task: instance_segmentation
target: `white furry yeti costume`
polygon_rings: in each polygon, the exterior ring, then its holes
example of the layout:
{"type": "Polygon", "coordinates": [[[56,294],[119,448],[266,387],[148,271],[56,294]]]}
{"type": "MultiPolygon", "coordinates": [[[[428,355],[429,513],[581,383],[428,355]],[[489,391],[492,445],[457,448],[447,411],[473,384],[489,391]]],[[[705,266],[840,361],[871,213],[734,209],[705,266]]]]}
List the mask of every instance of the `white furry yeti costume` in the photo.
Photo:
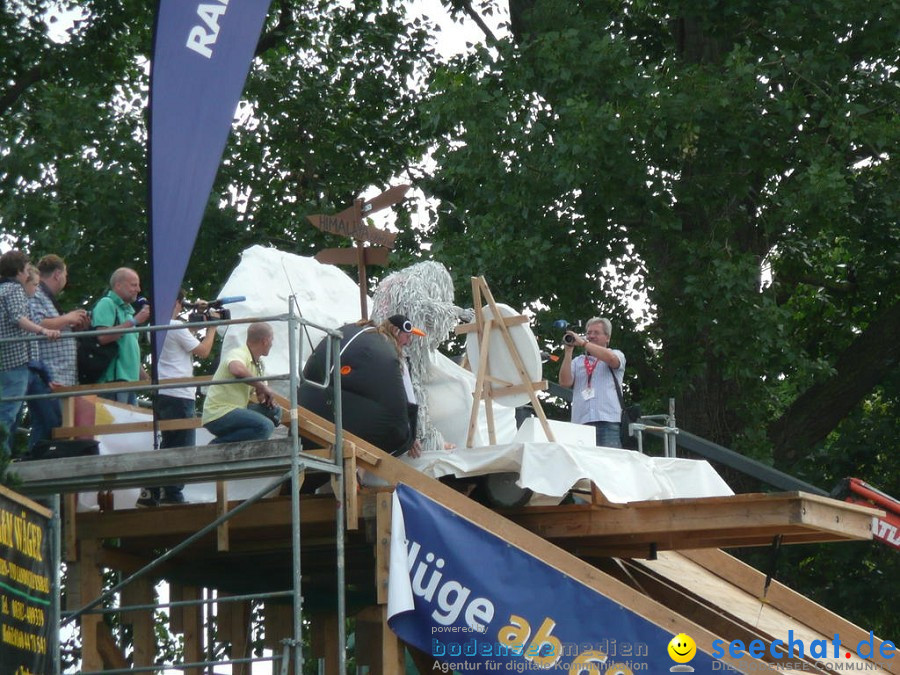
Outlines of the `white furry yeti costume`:
{"type": "Polygon", "coordinates": [[[402,314],[408,317],[413,325],[425,331],[426,337],[414,338],[406,348],[414,391],[419,405],[417,435],[424,451],[444,450],[444,438],[431,421],[425,387],[430,378],[433,356],[439,345],[448,339],[451,333],[460,320],[471,321],[474,312],[455,306],[452,278],[441,262],[425,261],[392,273],[379,283],[373,294],[372,320],[378,323],[395,314],[402,314]]]}

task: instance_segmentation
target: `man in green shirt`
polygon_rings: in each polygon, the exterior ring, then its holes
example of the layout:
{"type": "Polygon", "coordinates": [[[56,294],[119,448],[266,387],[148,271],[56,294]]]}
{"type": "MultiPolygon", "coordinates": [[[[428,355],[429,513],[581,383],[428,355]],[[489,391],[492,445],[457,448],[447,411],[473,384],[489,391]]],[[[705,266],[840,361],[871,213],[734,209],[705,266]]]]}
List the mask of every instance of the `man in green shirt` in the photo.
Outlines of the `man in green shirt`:
{"type": "Polygon", "coordinates": [[[246,344],[233,349],[223,356],[214,376],[214,380],[235,379],[233,383],[212,385],[205,402],[202,418],[203,426],[216,437],[210,444],[254,440],[264,440],[269,438],[275,427],[274,419],[280,419],[279,408],[274,403],[273,392],[264,381],[242,382],[243,378],[263,377],[264,370],[261,358],[268,355],[273,343],[273,331],[269,323],[252,323],[248,328],[246,344]],[[258,403],[271,413],[267,415],[248,407],[251,389],[255,390],[258,403]]]}
{"type": "MultiPolygon", "coordinates": [[[[150,305],[145,303],[136,313],[132,305],[137,300],[140,290],[140,280],[138,274],[132,269],[124,267],[115,270],[110,279],[110,291],[94,305],[91,316],[92,328],[97,329],[118,327],[131,328],[146,322],[150,316],[150,305]]],[[[97,339],[102,345],[118,341],[118,354],[112,361],[103,375],[98,379],[98,383],[117,382],[135,382],[141,380],[150,380],[142,365],[137,333],[100,335],[97,339]]],[[[118,392],[104,396],[109,399],[132,404],[136,402],[136,392],[118,392]]]]}

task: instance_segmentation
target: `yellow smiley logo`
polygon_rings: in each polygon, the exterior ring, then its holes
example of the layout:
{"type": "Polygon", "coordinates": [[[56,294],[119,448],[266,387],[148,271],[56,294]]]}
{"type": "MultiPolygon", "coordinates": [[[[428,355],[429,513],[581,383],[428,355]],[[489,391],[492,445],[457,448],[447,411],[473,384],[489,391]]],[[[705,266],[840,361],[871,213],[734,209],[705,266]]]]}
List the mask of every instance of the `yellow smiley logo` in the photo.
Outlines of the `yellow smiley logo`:
{"type": "Polygon", "coordinates": [[[667,650],[671,659],[677,663],[683,664],[688,662],[696,655],[696,644],[690,636],[684,633],[678,633],[668,644],[667,650]]]}

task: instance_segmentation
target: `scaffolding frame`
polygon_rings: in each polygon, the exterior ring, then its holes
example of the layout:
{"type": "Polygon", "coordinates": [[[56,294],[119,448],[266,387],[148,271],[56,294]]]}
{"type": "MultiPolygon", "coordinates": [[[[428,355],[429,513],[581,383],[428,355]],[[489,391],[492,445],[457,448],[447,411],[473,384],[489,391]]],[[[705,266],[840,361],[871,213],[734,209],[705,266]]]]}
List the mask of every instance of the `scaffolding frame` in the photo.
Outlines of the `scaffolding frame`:
{"type": "MultiPolygon", "coordinates": [[[[153,672],[166,669],[206,668],[215,666],[271,662],[287,675],[292,665],[296,674],[303,673],[303,644],[301,570],[300,491],[303,473],[308,469],[330,473],[336,484],[335,540],[336,544],[337,663],[340,673],[346,672],[346,603],[344,546],[345,528],[343,437],[340,379],[340,341],[343,333],[307,320],[298,314],[296,296],[290,296],[287,314],[203,322],[206,329],[214,329],[219,326],[256,322],[288,322],[289,370],[288,374],[241,379],[248,383],[259,381],[287,381],[289,389],[289,409],[290,471],[282,473],[264,465],[255,467],[256,473],[280,473],[277,478],[254,494],[76,610],[62,612],[60,569],[63,561],[61,494],[99,488],[109,490],[127,486],[110,477],[78,484],[57,481],[31,486],[27,495],[50,495],[52,515],[50,525],[51,566],[50,651],[54,675],[61,675],[60,629],[85,615],[205,605],[291,596],[293,610],[292,637],[284,640],[281,655],[274,653],[271,657],[223,659],[95,671],[79,671],[91,675],[109,675],[128,672],[153,672]],[[110,609],[99,606],[226,522],[290,481],[291,513],[292,588],[287,591],[198,599],[166,603],[119,605],[110,609]],[[303,451],[299,425],[297,391],[301,382],[323,389],[333,387],[335,437],[331,462],[303,451]],[[321,330],[329,342],[324,382],[303,379],[301,367],[304,357],[304,342],[297,332],[301,328],[321,330]]],[[[222,464],[218,466],[182,470],[175,476],[165,476],[170,480],[174,477],[189,483],[207,481],[210,467],[220,480],[239,478],[242,468],[234,469],[222,464]]],[[[185,326],[166,325],[65,333],[60,339],[106,334],[146,333],[181,329],[185,326]]],[[[183,381],[178,383],[91,387],[91,394],[137,391],[157,391],[185,386],[183,381]]],[[[0,400],[31,400],[72,397],[85,394],[80,391],[27,396],[0,400]]],[[[233,380],[208,380],[205,385],[233,383],[233,380]]],[[[6,338],[0,343],[23,341],[19,338],[6,338]]],[[[36,341],[44,338],[30,335],[24,341],[36,341]]],[[[154,414],[154,439],[159,428],[154,414]]]]}

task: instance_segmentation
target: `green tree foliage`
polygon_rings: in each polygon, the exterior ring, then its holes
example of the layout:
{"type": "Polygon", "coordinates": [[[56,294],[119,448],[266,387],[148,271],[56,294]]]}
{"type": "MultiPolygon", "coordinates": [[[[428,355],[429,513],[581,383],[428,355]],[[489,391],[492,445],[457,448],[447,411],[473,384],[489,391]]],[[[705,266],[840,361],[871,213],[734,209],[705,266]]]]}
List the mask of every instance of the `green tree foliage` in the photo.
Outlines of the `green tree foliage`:
{"type": "MultiPolygon", "coordinates": [[[[332,241],[305,222],[306,214],[342,210],[366,185],[385,185],[425,151],[416,107],[421,94],[411,85],[423,77],[433,56],[427,23],[406,21],[401,8],[370,0],[347,4],[325,0],[276,0],[272,5],[193,256],[187,281],[200,294],[214,293],[242,249],[259,242],[306,255],[332,241]]],[[[147,275],[146,156],[146,116],[153,2],[22,0],[0,5],[0,200],[0,228],[8,241],[38,256],[52,251],[66,257],[72,270],[68,294],[75,302],[98,296],[112,270],[124,263],[147,275]]]]}
{"type": "Polygon", "coordinates": [[[766,3],[573,2],[513,0],[511,37],[465,56],[436,75],[429,104],[431,130],[442,139],[435,153],[439,168],[429,186],[443,200],[437,209],[433,251],[457,269],[487,274],[497,296],[537,307],[544,318],[611,314],[626,331],[613,339],[629,348],[634,390],[649,400],[675,394],[682,426],[714,440],[772,457],[785,467],[808,455],[897,365],[898,287],[897,169],[889,159],[898,142],[895,28],[900,11],[896,3],[876,14],[863,2],[766,3]],[[642,295],[649,301],[637,336],[629,305],[642,295]]]}
{"type": "MultiPolygon", "coordinates": [[[[214,292],[245,246],[265,242],[303,255],[339,242],[309,227],[306,214],[341,210],[367,185],[384,185],[430,154],[436,163],[418,183],[436,198],[431,226],[399,235],[403,257],[414,258],[424,246],[454,272],[464,299],[470,275],[485,274],[497,299],[534,310],[544,339],[551,319],[608,315],[617,326],[612,341],[628,355],[630,394],[653,410],[675,395],[680,427],[769,461],[826,488],[849,473],[896,494],[896,371],[900,345],[898,189],[898,2],[698,0],[509,0],[511,26],[447,65],[435,61],[433,26],[405,18],[398,3],[274,0],[185,281],[200,296],[214,292]]],[[[146,109],[152,4],[142,0],[12,0],[0,4],[0,226],[4,241],[39,255],[56,251],[71,262],[69,305],[97,297],[114,267],[128,263],[146,275],[146,109]]],[[[838,589],[835,570],[818,553],[802,552],[798,581],[838,589]]],[[[480,21],[499,9],[495,0],[446,0],[453,13],[480,21]]],[[[859,570],[875,569],[897,583],[874,544],[859,554],[859,570]]]]}
{"type": "MultiPolygon", "coordinates": [[[[871,426],[889,432],[881,408],[896,412],[897,392],[884,381],[897,373],[900,302],[897,153],[900,136],[896,36],[900,7],[896,2],[874,9],[865,1],[737,2],[510,0],[511,34],[460,58],[436,74],[429,103],[431,130],[441,139],[434,155],[439,166],[428,186],[443,201],[436,207],[433,252],[455,269],[486,274],[497,297],[536,309],[539,321],[607,314],[619,326],[612,341],[628,355],[628,388],[651,409],[675,395],[680,427],[765,460],[827,489],[844,475],[855,475],[896,494],[896,433],[861,433],[871,426]],[[635,299],[648,301],[636,322],[631,313],[635,299]]],[[[828,562],[838,547],[802,552],[801,589],[838,588],[839,568],[828,562]]],[[[856,581],[874,569],[896,589],[896,566],[878,544],[842,549],[855,562],[856,581]]],[[[866,612],[865,590],[850,605],[860,623],[895,630],[888,611],[866,612]]],[[[861,587],[853,583],[837,595],[821,592],[816,597],[841,612],[843,599],[861,587]]]]}

